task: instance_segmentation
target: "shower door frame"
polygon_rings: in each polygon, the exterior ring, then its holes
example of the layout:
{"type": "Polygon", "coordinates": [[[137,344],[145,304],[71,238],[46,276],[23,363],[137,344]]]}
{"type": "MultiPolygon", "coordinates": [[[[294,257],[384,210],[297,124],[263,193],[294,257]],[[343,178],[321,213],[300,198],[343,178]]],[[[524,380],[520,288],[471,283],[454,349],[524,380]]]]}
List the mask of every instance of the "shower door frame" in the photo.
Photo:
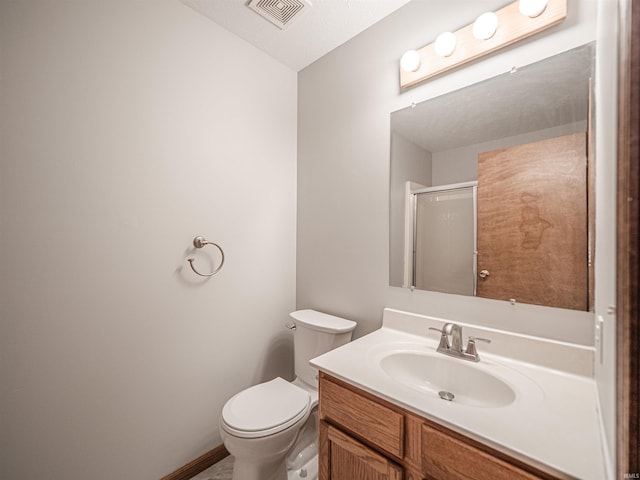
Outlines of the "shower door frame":
{"type": "Polygon", "coordinates": [[[413,213],[413,218],[412,233],[413,237],[412,246],[412,257],[411,288],[413,291],[416,287],[417,255],[417,206],[418,195],[428,193],[434,193],[470,189],[472,190],[473,211],[473,253],[472,257],[473,291],[473,296],[476,296],[477,286],[477,259],[478,255],[477,246],[477,195],[478,181],[470,181],[453,184],[427,187],[411,190],[411,205],[413,213]]]}

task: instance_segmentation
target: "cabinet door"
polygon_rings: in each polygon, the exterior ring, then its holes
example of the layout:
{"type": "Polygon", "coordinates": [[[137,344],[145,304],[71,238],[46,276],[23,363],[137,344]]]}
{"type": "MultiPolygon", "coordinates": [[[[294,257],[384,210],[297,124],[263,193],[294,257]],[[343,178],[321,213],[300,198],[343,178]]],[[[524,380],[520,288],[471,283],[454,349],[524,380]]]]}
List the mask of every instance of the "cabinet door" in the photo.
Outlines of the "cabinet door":
{"type": "Polygon", "coordinates": [[[427,425],[422,426],[422,452],[423,472],[428,479],[437,480],[468,480],[472,478],[476,480],[540,480],[541,478],[465,443],[427,425]]]}
{"type": "Polygon", "coordinates": [[[402,469],[398,465],[323,421],[320,421],[320,459],[319,480],[402,480],[402,469]]]}

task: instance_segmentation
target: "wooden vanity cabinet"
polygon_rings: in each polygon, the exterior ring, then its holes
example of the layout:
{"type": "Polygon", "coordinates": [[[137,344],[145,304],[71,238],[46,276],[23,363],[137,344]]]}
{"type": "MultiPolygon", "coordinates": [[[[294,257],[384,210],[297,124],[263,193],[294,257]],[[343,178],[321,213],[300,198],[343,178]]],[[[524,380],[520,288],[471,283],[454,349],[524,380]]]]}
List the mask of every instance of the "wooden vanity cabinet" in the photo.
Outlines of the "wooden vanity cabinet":
{"type": "Polygon", "coordinates": [[[319,387],[319,480],[533,480],[540,479],[551,480],[556,478],[486,446],[326,374],[321,371],[319,387]]]}

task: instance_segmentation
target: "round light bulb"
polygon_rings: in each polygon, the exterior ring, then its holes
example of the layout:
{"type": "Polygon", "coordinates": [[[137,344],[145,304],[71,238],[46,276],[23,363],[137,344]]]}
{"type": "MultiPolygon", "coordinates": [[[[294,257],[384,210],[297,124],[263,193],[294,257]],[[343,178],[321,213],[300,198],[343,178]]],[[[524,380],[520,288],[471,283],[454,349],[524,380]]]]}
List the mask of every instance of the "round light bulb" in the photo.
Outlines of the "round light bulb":
{"type": "Polygon", "coordinates": [[[497,29],[498,23],[498,18],[496,14],[492,12],[486,12],[479,16],[476,20],[473,25],[473,34],[476,39],[481,40],[486,40],[492,37],[495,33],[497,29]]]}
{"type": "Polygon", "coordinates": [[[400,61],[401,67],[404,71],[409,72],[414,72],[419,69],[421,64],[420,55],[416,50],[410,50],[405,52],[402,56],[400,61]]]}
{"type": "Polygon", "coordinates": [[[451,32],[446,32],[439,34],[434,43],[434,50],[436,54],[443,57],[447,57],[451,55],[455,50],[457,41],[455,35],[451,32]]]}
{"type": "Polygon", "coordinates": [[[519,9],[522,14],[529,17],[534,18],[538,16],[544,12],[548,3],[548,0],[519,0],[519,9]]]}

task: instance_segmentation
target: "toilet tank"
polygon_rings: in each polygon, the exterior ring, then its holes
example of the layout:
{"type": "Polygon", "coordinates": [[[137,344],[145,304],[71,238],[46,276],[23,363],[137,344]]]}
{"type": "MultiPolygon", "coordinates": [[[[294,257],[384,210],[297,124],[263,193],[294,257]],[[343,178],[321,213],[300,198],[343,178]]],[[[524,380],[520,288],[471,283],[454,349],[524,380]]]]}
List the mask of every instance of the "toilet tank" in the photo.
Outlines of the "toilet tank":
{"type": "Polygon", "coordinates": [[[317,370],[309,364],[309,360],[347,343],[351,340],[352,333],[356,326],[356,322],[313,310],[308,309],[292,312],[290,315],[296,325],[294,336],[294,360],[296,377],[312,386],[317,387],[317,370]]]}

